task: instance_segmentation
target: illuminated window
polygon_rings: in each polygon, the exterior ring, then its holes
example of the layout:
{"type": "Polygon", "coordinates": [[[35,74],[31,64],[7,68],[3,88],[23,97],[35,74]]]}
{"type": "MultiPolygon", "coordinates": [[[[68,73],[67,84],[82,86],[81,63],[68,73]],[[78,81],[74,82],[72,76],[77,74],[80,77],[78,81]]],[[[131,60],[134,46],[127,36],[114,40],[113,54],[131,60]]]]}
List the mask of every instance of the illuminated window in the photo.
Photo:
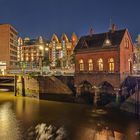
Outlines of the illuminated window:
{"type": "Polygon", "coordinates": [[[105,46],[110,46],[111,45],[111,41],[108,39],[106,39],[104,43],[105,46]]]}
{"type": "Polygon", "coordinates": [[[31,57],[32,61],[34,61],[34,57],[31,57]]]}
{"type": "Polygon", "coordinates": [[[132,64],[131,59],[132,58],[128,59],[128,64],[129,72],[131,72],[132,64]]]}
{"type": "Polygon", "coordinates": [[[109,64],[109,72],[114,72],[114,60],[115,59],[111,58],[108,60],[109,64]]]}
{"type": "Polygon", "coordinates": [[[80,59],[79,62],[80,71],[84,71],[84,64],[83,59],[80,59]]]}
{"type": "Polygon", "coordinates": [[[30,60],[28,59],[30,58],[26,57],[26,61],[30,60]]]}
{"type": "Polygon", "coordinates": [[[93,69],[93,63],[92,59],[89,59],[88,62],[88,67],[89,71],[92,71],[93,69]]]}
{"type": "Polygon", "coordinates": [[[99,71],[103,71],[103,59],[101,57],[98,61],[98,65],[99,71]]]}

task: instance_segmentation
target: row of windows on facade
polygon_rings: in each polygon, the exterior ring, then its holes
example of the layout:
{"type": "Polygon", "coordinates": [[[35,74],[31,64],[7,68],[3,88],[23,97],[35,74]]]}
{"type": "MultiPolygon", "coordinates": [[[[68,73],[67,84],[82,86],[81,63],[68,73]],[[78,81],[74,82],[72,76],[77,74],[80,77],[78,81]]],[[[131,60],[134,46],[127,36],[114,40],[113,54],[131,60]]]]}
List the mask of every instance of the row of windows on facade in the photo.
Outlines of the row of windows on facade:
{"type": "Polygon", "coordinates": [[[19,58],[16,60],[21,61],[39,61],[39,58],[29,57],[25,57],[27,58],[21,58],[21,59],[19,58]]]}
{"type": "MultiPolygon", "coordinates": [[[[36,55],[34,56],[41,54],[43,54],[43,52],[37,52],[35,53],[31,52],[25,53],[27,52],[19,52],[18,50],[17,54],[22,55],[36,55]]],[[[45,54],[46,54],[46,53],[45,52],[45,54]]]]}
{"type": "Polygon", "coordinates": [[[17,36],[19,34],[11,27],[10,26],[10,31],[17,36]]]}
{"type": "Polygon", "coordinates": [[[12,50],[10,50],[10,54],[14,55],[18,55],[16,54],[18,53],[12,50]]]}
{"type": "MultiPolygon", "coordinates": [[[[108,61],[109,68],[109,72],[114,72],[114,71],[115,65],[114,67],[115,63],[114,65],[114,59],[113,58],[109,58],[108,61]]],[[[98,68],[99,71],[103,71],[104,69],[104,65],[103,60],[101,57],[100,60],[99,58],[97,62],[98,68]]],[[[79,62],[79,69],[80,71],[84,71],[85,70],[84,63],[83,59],[80,59],[79,62]]],[[[89,71],[93,71],[94,63],[93,65],[93,61],[94,60],[90,59],[88,61],[88,69],[89,71]]]]}
{"type": "Polygon", "coordinates": [[[10,48],[16,50],[17,50],[17,47],[11,44],[10,43],[10,48]]]}
{"type": "MultiPolygon", "coordinates": [[[[17,55],[18,53],[18,57],[27,56],[38,56],[43,55],[43,52],[31,53],[32,52],[25,53],[27,52],[19,52],[18,50],[17,55]]],[[[65,52],[65,53],[61,51],[62,52],[53,52],[55,56],[59,57],[60,55],[60,58],[63,54],[63,56],[66,55],[70,55],[72,54],[68,51],[65,52]]],[[[53,54],[49,53],[50,56],[53,54]]]]}
{"type": "Polygon", "coordinates": [[[13,45],[17,46],[17,40],[12,38],[10,38],[10,43],[15,44],[13,45]]]}
{"type": "Polygon", "coordinates": [[[18,47],[18,50],[29,51],[36,51],[40,49],[35,47],[34,48],[32,47],[33,48],[29,47],[18,47]]]}
{"type": "Polygon", "coordinates": [[[10,59],[13,60],[17,60],[17,57],[13,56],[10,56],[10,59]]]}

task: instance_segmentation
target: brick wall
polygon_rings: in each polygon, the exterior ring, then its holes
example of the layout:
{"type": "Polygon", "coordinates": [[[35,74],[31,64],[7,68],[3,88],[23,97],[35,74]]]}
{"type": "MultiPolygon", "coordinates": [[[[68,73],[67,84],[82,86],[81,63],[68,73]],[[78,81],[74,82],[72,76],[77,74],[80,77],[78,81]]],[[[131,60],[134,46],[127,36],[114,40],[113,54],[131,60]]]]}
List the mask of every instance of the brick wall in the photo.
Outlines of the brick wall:
{"type": "Polygon", "coordinates": [[[85,71],[88,71],[88,60],[91,59],[93,60],[93,72],[97,72],[99,71],[98,66],[98,59],[101,58],[102,58],[104,62],[103,61],[104,65],[104,70],[102,71],[107,72],[109,71],[109,66],[108,59],[110,58],[114,58],[115,68],[115,72],[118,72],[119,70],[119,56],[118,49],[107,50],[101,49],[103,50],[99,51],[90,50],[86,52],[80,52],[76,54],[76,72],[79,72],[79,60],[82,59],[84,60],[84,67],[85,71]]]}

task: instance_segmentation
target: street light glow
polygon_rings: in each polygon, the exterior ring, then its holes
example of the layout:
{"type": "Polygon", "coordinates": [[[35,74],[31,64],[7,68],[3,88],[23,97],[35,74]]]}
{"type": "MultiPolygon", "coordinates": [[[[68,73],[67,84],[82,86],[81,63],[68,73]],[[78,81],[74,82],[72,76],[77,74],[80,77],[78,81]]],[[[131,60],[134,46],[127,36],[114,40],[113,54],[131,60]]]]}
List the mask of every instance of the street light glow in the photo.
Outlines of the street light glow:
{"type": "Polygon", "coordinates": [[[39,49],[42,50],[43,50],[43,46],[39,46],[39,49]]]}
{"type": "Polygon", "coordinates": [[[45,47],[45,51],[48,51],[50,49],[46,48],[45,47]]]}

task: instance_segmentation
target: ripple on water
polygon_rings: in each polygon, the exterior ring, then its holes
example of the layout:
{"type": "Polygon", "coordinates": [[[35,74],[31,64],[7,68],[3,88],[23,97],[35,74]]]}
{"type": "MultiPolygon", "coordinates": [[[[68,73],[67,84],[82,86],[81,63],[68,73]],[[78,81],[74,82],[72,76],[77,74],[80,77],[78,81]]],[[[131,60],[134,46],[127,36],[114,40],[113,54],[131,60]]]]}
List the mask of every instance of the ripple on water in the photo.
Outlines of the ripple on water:
{"type": "Polygon", "coordinates": [[[0,106],[0,140],[20,140],[22,135],[21,136],[20,123],[16,118],[16,116],[12,109],[12,103],[8,102],[5,103],[1,105],[0,106]]]}

